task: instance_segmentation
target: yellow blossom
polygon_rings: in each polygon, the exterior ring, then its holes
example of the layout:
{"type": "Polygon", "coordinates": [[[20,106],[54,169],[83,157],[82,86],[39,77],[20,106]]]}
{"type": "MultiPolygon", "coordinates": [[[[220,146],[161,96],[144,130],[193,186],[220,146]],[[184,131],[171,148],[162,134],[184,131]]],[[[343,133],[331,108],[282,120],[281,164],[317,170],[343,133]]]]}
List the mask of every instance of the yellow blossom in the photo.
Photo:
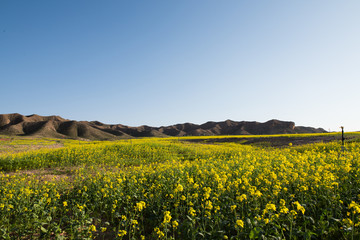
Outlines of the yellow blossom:
{"type": "Polygon", "coordinates": [[[171,216],[170,212],[169,211],[165,211],[164,214],[164,218],[163,223],[170,223],[172,217],[171,216]]]}
{"type": "Polygon", "coordinates": [[[244,222],[241,220],[237,220],[236,222],[236,226],[241,227],[239,228],[244,228],[244,222]]]}
{"type": "Polygon", "coordinates": [[[163,238],[165,235],[157,226],[154,230],[156,234],[157,234],[159,239],[163,238]]]}
{"type": "Polygon", "coordinates": [[[175,230],[178,226],[179,225],[177,221],[175,219],[173,222],[172,220],[172,225],[175,230]]]}
{"type": "Polygon", "coordinates": [[[141,202],[136,203],[135,210],[139,211],[139,212],[143,210],[146,206],[146,203],[143,201],[139,201],[141,202]]]}
{"type": "Polygon", "coordinates": [[[127,231],[125,230],[119,230],[118,232],[118,236],[121,237],[125,236],[127,233],[127,231]]]}
{"type": "Polygon", "coordinates": [[[192,217],[196,216],[196,211],[191,207],[190,207],[188,212],[190,216],[191,215],[192,217]]]}

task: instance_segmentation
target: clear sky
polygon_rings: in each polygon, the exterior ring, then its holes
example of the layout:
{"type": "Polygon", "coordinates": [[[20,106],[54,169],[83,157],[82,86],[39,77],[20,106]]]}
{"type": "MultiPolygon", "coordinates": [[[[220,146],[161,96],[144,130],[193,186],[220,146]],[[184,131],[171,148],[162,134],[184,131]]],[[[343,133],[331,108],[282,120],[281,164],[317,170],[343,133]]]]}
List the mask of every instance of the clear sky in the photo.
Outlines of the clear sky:
{"type": "Polygon", "coordinates": [[[298,125],[317,127],[339,131],[339,126],[344,125],[346,130],[360,130],[360,16],[360,0],[337,1],[325,0],[307,1],[269,0],[183,0],[179,1],[159,0],[51,0],[0,0],[0,113],[55,115],[74,120],[96,120],[106,123],[119,123],[132,126],[146,125],[161,126],[187,122],[200,124],[209,121],[222,121],[227,119],[264,122],[271,119],[293,121],[298,125]]]}

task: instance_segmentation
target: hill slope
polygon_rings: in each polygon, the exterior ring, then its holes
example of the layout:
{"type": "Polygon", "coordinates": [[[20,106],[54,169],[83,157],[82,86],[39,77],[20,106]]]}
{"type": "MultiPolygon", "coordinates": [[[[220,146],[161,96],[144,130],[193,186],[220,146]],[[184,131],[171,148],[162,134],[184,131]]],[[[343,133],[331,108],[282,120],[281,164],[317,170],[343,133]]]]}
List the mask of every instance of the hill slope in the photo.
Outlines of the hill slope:
{"type": "Polygon", "coordinates": [[[297,127],[294,122],[290,122],[275,120],[271,120],[264,123],[243,121],[239,122],[228,120],[221,122],[209,122],[199,125],[190,123],[178,124],[169,126],[157,127],[144,126],[136,127],[131,127],[119,124],[106,124],[96,121],[89,122],[87,121],[75,121],[62,118],[58,116],[46,116],[32,115],[26,116],[16,113],[12,114],[0,114],[0,134],[7,135],[35,136],[59,138],[89,139],[92,140],[112,140],[124,138],[139,137],[156,137],[179,136],[187,136],[191,135],[196,136],[229,135],[237,135],[250,134],[254,135],[261,134],[278,134],[301,133],[318,133],[327,132],[322,128],[317,129],[309,127],[297,127]]]}

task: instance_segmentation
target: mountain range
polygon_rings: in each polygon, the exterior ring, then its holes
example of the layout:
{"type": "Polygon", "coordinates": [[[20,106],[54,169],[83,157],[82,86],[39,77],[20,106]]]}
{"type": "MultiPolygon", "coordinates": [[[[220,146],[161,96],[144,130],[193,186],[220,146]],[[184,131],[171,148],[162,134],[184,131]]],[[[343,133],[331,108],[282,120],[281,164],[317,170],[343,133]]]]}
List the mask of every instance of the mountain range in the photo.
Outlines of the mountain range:
{"type": "Polygon", "coordinates": [[[304,133],[321,133],[326,132],[323,128],[318,128],[295,126],[294,122],[289,121],[271,120],[263,123],[252,121],[236,121],[228,120],[220,122],[214,122],[210,121],[200,125],[191,123],[187,123],[158,127],[143,126],[135,127],[126,126],[121,124],[105,124],[98,121],[78,121],[70,120],[57,116],[40,116],[35,114],[26,116],[16,113],[11,114],[0,114],[0,135],[32,136],[39,137],[64,138],[98,140],[112,140],[137,137],[158,137],[181,136],[202,136],[225,135],[238,135],[281,134],[304,133]]]}

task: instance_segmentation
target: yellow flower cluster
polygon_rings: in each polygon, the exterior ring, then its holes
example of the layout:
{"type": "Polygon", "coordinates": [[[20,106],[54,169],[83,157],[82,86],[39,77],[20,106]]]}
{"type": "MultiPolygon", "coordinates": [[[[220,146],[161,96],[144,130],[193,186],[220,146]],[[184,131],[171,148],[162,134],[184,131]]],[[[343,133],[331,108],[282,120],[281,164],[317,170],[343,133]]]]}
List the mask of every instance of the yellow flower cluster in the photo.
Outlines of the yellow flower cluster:
{"type": "Polygon", "coordinates": [[[164,214],[164,218],[163,223],[170,223],[172,216],[171,218],[171,213],[169,211],[165,211],[164,214]]]}
{"type": "Polygon", "coordinates": [[[292,203],[296,206],[298,212],[301,212],[303,215],[305,212],[305,208],[297,201],[292,203]]]}
{"type": "Polygon", "coordinates": [[[136,203],[135,210],[140,212],[146,207],[146,203],[143,201],[139,201],[141,202],[136,203]]]}

